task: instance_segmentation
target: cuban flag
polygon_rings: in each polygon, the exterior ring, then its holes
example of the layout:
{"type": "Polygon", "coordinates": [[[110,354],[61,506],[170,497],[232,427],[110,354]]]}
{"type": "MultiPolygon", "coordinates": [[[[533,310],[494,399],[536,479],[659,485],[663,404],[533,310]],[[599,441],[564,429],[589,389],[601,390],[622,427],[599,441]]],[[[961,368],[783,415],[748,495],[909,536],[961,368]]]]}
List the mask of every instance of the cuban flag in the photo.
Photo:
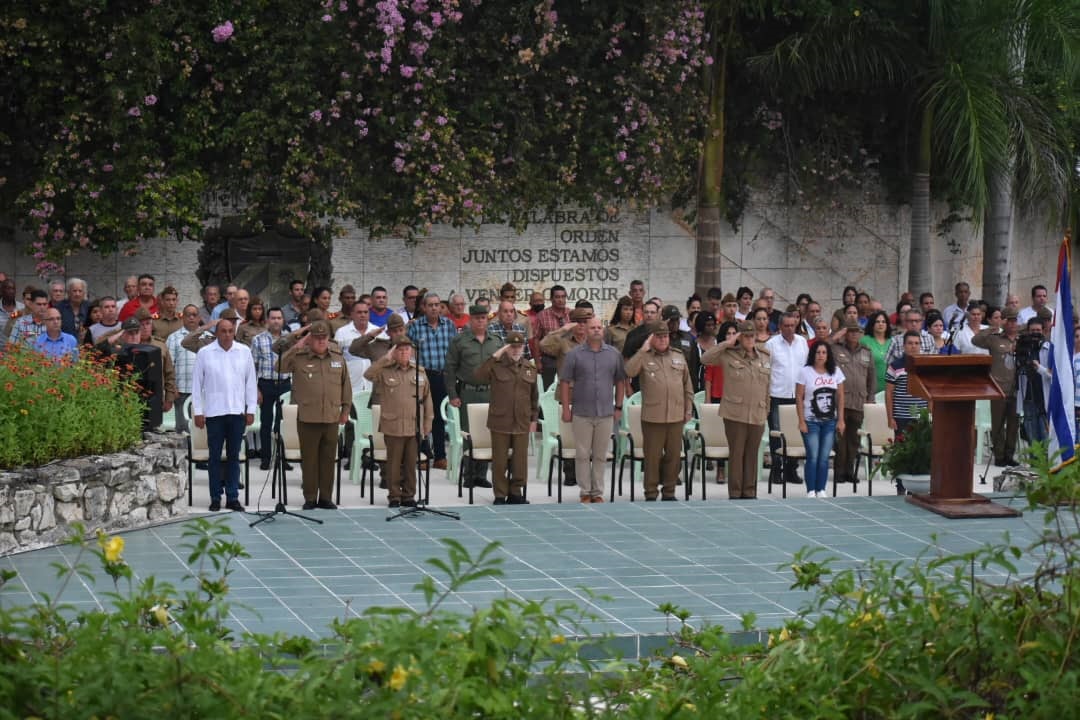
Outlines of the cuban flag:
{"type": "Polygon", "coordinates": [[[1050,357],[1051,383],[1047,406],[1050,433],[1049,444],[1049,455],[1052,459],[1060,451],[1054,471],[1075,460],[1074,413],[1074,380],[1072,358],[1074,352],[1073,337],[1074,324],[1071,297],[1071,266],[1070,239],[1067,235],[1061,245],[1059,252],[1055,306],[1056,310],[1051,334],[1052,352],[1050,357]]]}

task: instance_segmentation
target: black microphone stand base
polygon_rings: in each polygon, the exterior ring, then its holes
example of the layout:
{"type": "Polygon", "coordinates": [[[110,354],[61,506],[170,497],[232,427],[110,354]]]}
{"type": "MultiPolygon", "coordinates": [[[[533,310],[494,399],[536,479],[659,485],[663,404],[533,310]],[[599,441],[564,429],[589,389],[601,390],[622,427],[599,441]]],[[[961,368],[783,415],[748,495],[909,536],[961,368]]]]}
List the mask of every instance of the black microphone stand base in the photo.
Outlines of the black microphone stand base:
{"type": "Polygon", "coordinates": [[[259,518],[248,524],[250,529],[261,523],[275,520],[280,515],[292,516],[313,523],[324,524],[323,520],[318,519],[290,511],[286,508],[287,494],[284,464],[285,464],[283,448],[280,435],[275,435],[274,439],[275,455],[272,459],[272,472],[271,483],[272,487],[277,486],[279,491],[277,495],[278,499],[273,511],[262,511],[248,514],[257,515],[259,518]]]}
{"type": "Polygon", "coordinates": [[[283,503],[278,502],[273,511],[268,511],[249,513],[259,516],[257,520],[249,523],[249,527],[254,527],[260,523],[275,520],[278,515],[286,515],[294,517],[310,522],[324,525],[324,521],[287,510],[283,503]]]}
{"type": "Polygon", "coordinates": [[[456,520],[460,520],[460,514],[455,512],[440,510],[423,505],[419,505],[414,506],[404,507],[397,513],[389,516],[385,519],[389,522],[396,519],[421,514],[430,514],[444,517],[456,520]]]}

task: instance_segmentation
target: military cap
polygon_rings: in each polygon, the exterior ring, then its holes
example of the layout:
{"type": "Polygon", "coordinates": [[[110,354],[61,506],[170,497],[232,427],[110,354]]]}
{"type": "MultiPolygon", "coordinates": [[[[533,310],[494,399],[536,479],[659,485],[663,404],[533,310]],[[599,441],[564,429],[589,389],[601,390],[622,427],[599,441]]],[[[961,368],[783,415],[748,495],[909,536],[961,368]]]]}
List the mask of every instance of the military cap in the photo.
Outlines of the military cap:
{"type": "Polygon", "coordinates": [[[404,327],[405,323],[404,319],[399,315],[395,313],[390,316],[386,323],[386,327],[387,329],[404,327]]]}
{"type": "Polygon", "coordinates": [[[1053,318],[1053,314],[1051,310],[1044,306],[1038,310],[1036,314],[1037,318],[1041,321],[1051,320],[1053,318]]]}
{"type": "Polygon", "coordinates": [[[140,329],[140,321],[134,317],[126,318],[121,326],[122,331],[126,332],[139,331],[140,329]]]}
{"type": "Polygon", "coordinates": [[[319,321],[312,324],[310,328],[309,335],[316,337],[326,337],[330,335],[330,327],[323,321],[319,321]]]}
{"type": "Polygon", "coordinates": [[[570,320],[573,322],[581,322],[589,320],[593,317],[593,311],[588,308],[574,308],[570,313],[570,320]]]}
{"type": "Polygon", "coordinates": [[[239,320],[240,318],[239,314],[232,308],[227,308],[219,315],[220,319],[235,321],[239,320]]]}
{"type": "Polygon", "coordinates": [[[469,312],[470,316],[482,316],[487,317],[489,313],[489,309],[483,305],[475,304],[470,307],[469,312]]]}
{"type": "Polygon", "coordinates": [[[1002,315],[1004,319],[1017,319],[1018,313],[1016,309],[1012,308],[1004,308],[1002,315]]]}
{"type": "Polygon", "coordinates": [[[738,326],[738,332],[741,334],[756,334],[756,330],[753,323],[747,320],[742,322],[738,326]]]}
{"type": "Polygon", "coordinates": [[[670,335],[670,330],[666,323],[662,322],[653,322],[650,327],[650,333],[653,335],[670,335]]]}
{"type": "Polygon", "coordinates": [[[406,336],[402,336],[393,340],[392,345],[394,347],[406,346],[411,347],[415,347],[414,343],[406,336]]]}
{"type": "Polygon", "coordinates": [[[507,335],[506,340],[507,345],[523,345],[525,341],[524,336],[519,332],[512,332],[507,335]]]}
{"type": "Polygon", "coordinates": [[[681,318],[681,313],[677,306],[671,305],[666,305],[662,310],[661,315],[661,319],[666,321],[668,320],[681,318]]]}
{"type": "Polygon", "coordinates": [[[311,308],[306,313],[306,318],[309,323],[313,323],[319,321],[325,320],[325,316],[324,312],[320,309],[316,308],[311,308]]]}
{"type": "Polygon", "coordinates": [[[857,320],[848,320],[844,323],[843,328],[847,331],[854,331],[863,332],[864,328],[859,324],[857,320]]]}
{"type": "Polygon", "coordinates": [[[147,309],[143,307],[139,307],[133,315],[134,319],[141,322],[141,321],[148,320],[152,319],[152,315],[147,309]]]}

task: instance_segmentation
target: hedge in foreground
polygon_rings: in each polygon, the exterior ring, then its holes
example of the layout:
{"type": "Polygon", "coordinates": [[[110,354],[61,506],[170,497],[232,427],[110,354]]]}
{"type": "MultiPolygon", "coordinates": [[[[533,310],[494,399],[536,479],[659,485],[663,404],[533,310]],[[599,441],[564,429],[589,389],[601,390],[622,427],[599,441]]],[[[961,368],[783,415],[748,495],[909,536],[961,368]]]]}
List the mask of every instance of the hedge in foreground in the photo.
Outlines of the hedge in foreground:
{"type": "MultiPolygon", "coordinates": [[[[911,566],[880,562],[834,572],[816,550],[803,551],[791,565],[795,586],[808,590],[808,601],[798,617],[771,632],[767,646],[735,647],[721,628],[692,626],[687,613],[675,607],[661,608],[677,625],[669,652],[647,661],[599,665],[579,656],[580,641],[571,640],[585,618],[575,606],[502,598],[468,615],[442,611],[441,601],[474,580],[500,574],[497,543],[472,557],[462,545],[446,539],[447,558],[428,561],[442,577],[425,577],[418,585],[429,601],[426,611],[386,608],[368,610],[363,617],[334,623],[324,641],[282,636],[232,635],[225,625],[230,568],[245,552],[225,527],[202,520],[192,523],[184,541],[192,569],[182,590],[147,579],[134,585],[119,536],[82,544],[84,557],[94,556],[116,585],[110,611],[77,613],[63,609],[62,595],[30,608],[0,608],[0,718],[360,717],[419,718],[895,718],[1073,718],[1080,691],[1077,666],[1080,610],[1077,560],[1080,535],[1075,512],[1038,509],[1038,503],[1076,502],[1078,470],[1043,479],[1031,496],[1030,516],[1045,519],[1044,536],[1032,547],[997,546],[958,556],[924,559],[911,566]],[[999,586],[982,582],[975,571],[990,566],[1009,569],[1014,579],[999,586]],[[1019,578],[1010,563],[1024,554],[1039,561],[1034,576],[1019,578]]],[[[79,562],[69,576],[89,570],[79,562]]]]}

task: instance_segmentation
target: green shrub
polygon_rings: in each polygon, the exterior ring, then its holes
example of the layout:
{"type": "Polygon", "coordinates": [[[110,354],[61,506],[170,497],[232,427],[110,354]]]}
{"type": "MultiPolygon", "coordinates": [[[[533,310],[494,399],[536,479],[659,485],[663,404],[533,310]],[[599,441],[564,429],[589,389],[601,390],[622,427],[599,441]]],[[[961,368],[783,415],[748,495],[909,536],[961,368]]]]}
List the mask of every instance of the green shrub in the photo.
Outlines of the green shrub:
{"type": "Polygon", "coordinates": [[[115,452],[131,447],[140,441],[143,405],[134,382],[120,378],[118,370],[95,354],[85,354],[76,362],[54,362],[24,346],[8,346],[0,360],[0,468],[36,466],[59,459],[115,452]]]}
{"type": "Polygon", "coordinates": [[[448,557],[429,561],[441,578],[425,577],[417,586],[427,597],[427,609],[373,608],[361,617],[334,622],[326,639],[249,635],[234,638],[227,628],[229,579],[233,561],[247,555],[225,526],[200,520],[190,524],[183,545],[192,567],[183,590],[147,579],[134,586],[121,538],[98,537],[97,542],[80,540],[83,559],[57,569],[69,580],[90,573],[84,558],[95,556],[115,586],[109,611],[77,612],[62,605],[63,592],[33,607],[0,608],[0,718],[312,718],[872,718],[1071,718],[1079,696],[1080,588],[1077,563],[1080,528],[1068,502],[1075,502],[1080,471],[1073,466],[1053,477],[1045,474],[1031,497],[1029,516],[1046,520],[1043,536],[1032,547],[999,546],[951,557],[923,558],[912,566],[881,561],[835,572],[819,550],[802,551],[791,565],[795,586],[808,591],[808,601],[797,617],[770,632],[768,643],[740,647],[719,627],[692,625],[688,613],[670,605],[660,608],[676,625],[667,653],[629,663],[594,664],[581,656],[582,613],[574,606],[504,598],[468,614],[441,611],[441,601],[473,580],[500,575],[497,543],[473,557],[456,541],[444,540],[448,557]],[[994,585],[979,578],[979,569],[1005,568],[1010,581],[994,585]],[[1012,563],[1022,555],[1038,561],[1035,574],[1022,578],[1012,563]]]}

